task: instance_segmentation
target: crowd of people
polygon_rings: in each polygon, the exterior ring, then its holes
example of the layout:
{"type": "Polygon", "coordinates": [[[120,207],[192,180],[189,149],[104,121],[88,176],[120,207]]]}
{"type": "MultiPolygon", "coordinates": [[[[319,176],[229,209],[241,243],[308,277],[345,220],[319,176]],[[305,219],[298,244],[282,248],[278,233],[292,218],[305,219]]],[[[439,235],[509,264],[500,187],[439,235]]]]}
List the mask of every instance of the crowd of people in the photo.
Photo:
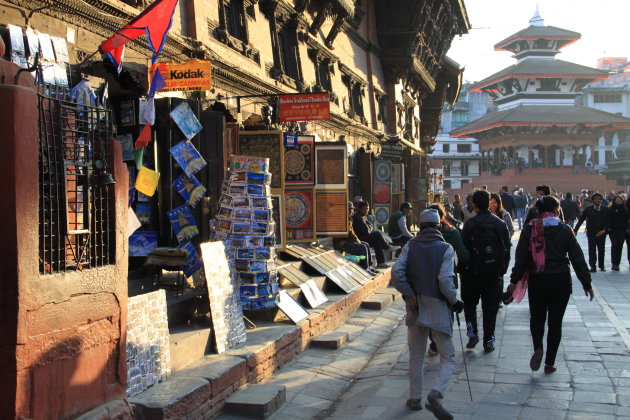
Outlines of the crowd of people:
{"type": "Polygon", "coordinates": [[[409,223],[410,206],[407,202],[389,226],[403,247],[392,271],[392,283],[401,292],[406,303],[408,328],[410,395],[406,405],[413,410],[422,409],[422,370],[425,353],[440,355],[440,371],[431,392],[427,395],[425,405],[439,419],[453,418],[440,402],[456,365],[452,339],[454,314],[464,313],[468,338],[467,349],[473,349],[481,342],[485,353],[495,351],[495,324],[500,306],[519,300],[527,293],[530,312],[530,327],[533,349],[529,364],[533,371],[539,370],[544,361],[544,372],[549,375],[557,370],[555,362],[562,335],[562,321],[572,290],[571,265],[586,296],[592,300],[591,273],[605,270],[605,237],[611,237],[611,269],[619,272],[624,243],[628,246],[628,259],[630,263],[630,203],[625,192],[605,194],[584,190],[574,197],[572,193],[556,194],[546,184],[536,187],[535,195],[529,195],[519,187],[511,192],[505,185],[500,192],[492,193],[485,188],[474,191],[462,201],[458,194],[451,203],[441,194],[436,195],[431,206],[420,213],[418,235],[413,235],[401,223],[409,223]],[[588,243],[588,265],[575,235],[585,221],[588,243]],[[520,234],[515,251],[510,250],[517,224],[520,234]],[[504,280],[513,255],[514,263],[504,291],[504,280]],[[478,328],[477,307],[481,301],[482,329],[478,328]],[[548,326],[545,344],[545,322],[548,326]],[[457,287],[461,288],[458,300],[457,287]]]}

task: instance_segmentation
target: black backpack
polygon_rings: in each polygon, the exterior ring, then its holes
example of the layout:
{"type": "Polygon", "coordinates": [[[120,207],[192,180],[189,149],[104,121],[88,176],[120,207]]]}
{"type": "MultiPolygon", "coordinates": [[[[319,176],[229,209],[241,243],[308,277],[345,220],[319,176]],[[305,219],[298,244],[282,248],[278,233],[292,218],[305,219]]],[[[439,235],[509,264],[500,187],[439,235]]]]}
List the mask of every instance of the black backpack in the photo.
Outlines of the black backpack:
{"type": "Polygon", "coordinates": [[[523,194],[521,194],[517,196],[516,200],[517,208],[525,208],[527,205],[527,201],[523,194]]]}
{"type": "Polygon", "coordinates": [[[505,255],[506,249],[502,240],[494,224],[489,221],[480,221],[475,220],[476,224],[472,238],[473,255],[472,256],[472,268],[474,273],[488,276],[497,275],[503,275],[505,272],[505,255]]]}

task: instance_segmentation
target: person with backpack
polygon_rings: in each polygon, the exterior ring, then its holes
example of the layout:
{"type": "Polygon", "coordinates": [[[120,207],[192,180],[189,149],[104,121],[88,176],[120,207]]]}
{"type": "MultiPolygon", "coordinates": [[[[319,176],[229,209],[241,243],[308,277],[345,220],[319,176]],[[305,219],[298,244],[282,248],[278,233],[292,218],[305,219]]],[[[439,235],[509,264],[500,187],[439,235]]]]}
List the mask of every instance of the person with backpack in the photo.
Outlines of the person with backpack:
{"type": "Polygon", "coordinates": [[[560,203],[560,207],[564,214],[566,224],[573,228],[576,220],[580,214],[580,210],[577,202],[572,199],[572,193],[567,192],[564,199],[560,203]]]}
{"type": "Polygon", "coordinates": [[[499,307],[500,296],[503,286],[503,276],[507,270],[509,264],[511,243],[506,223],[489,212],[490,193],[482,190],[474,193],[472,198],[477,215],[466,222],[463,227],[462,236],[464,244],[471,254],[471,262],[461,280],[465,317],[467,323],[469,340],[466,348],[474,348],[479,341],[477,323],[477,306],[481,298],[483,317],[483,347],[486,352],[494,352],[496,318],[499,307]]]}
{"type": "Polygon", "coordinates": [[[515,198],[516,202],[516,206],[517,218],[519,226],[519,230],[522,230],[527,211],[527,208],[529,204],[529,199],[522,188],[520,188],[517,193],[515,198]]]}
{"type": "Polygon", "coordinates": [[[556,371],[555,361],[562,334],[562,321],[572,290],[572,282],[570,268],[571,263],[586,295],[592,301],[594,294],[591,285],[591,277],[581,249],[571,228],[558,219],[559,201],[552,197],[544,197],[536,202],[539,217],[526,226],[520,236],[515,253],[515,261],[504,301],[508,303],[519,281],[527,274],[530,321],[530,329],[534,350],[530,360],[530,368],[534,371],[539,370],[543,357],[543,340],[546,322],[548,323],[547,346],[544,371],[548,374],[556,371]]]}
{"type": "Polygon", "coordinates": [[[406,244],[392,270],[392,284],[402,294],[406,304],[406,323],[408,330],[410,396],[405,404],[412,410],[422,410],[421,404],[424,360],[428,337],[430,332],[437,345],[440,356],[440,369],[432,389],[427,396],[425,406],[439,419],[452,419],[453,417],[442,405],[440,401],[447,388],[448,382],[456,367],[454,346],[452,341],[453,329],[453,311],[460,313],[464,306],[463,302],[458,300],[454,282],[454,261],[455,251],[444,239],[440,231],[440,219],[437,211],[433,209],[426,209],[419,216],[420,233],[406,244]]]}

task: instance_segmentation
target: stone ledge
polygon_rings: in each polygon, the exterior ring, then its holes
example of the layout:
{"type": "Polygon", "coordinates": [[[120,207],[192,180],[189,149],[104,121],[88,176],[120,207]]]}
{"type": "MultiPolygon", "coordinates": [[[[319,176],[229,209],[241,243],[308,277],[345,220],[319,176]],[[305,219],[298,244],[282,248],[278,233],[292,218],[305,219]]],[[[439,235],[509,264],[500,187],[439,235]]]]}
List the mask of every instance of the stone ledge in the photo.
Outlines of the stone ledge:
{"type": "Polygon", "coordinates": [[[225,401],[224,411],[229,414],[236,414],[243,417],[256,418],[266,418],[278,409],[286,400],[286,386],[266,384],[268,385],[255,385],[248,387],[233,394],[225,401]]]}
{"type": "Polygon", "coordinates": [[[339,331],[335,332],[331,332],[323,334],[311,340],[311,347],[316,347],[330,349],[338,349],[347,343],[349,336],[349,332],[344,332],[339,331]]]}
{"type": "Polygon", "coordinates": [[[375,310],[381,310],[390,305],[393,301],[392,295],[379,294],[375,294],[370,297],[363,300],[361,304],[361,308],[375,310]]]}
{"type": "Polygon", "coordinates": [[[307,309],[310,315],[297,325],[257,322],[257,328],[247,333],[247,342],[220,355],[212,354],[173,374],[167,381],[157,384],[130,400],[134,413],[134,418],[157,420],[172,418],[213,419],[223,408],[227,398],[236,391],[246,385],[259,383],[289,362],[298,354],[308,347],[313,338],[334,329],[360,308],[362,302],[377,291],[386,287],[390,283],[391,271],[387,270],[351,294],[347,295],[329,295],[329,301],[315,310],[307,309]]]}

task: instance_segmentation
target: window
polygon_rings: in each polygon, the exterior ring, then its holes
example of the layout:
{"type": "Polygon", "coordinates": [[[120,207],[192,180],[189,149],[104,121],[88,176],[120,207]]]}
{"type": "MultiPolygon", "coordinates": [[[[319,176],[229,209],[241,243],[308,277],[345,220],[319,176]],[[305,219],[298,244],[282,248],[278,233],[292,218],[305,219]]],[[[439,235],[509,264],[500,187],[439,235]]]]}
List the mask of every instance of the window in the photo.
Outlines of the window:
{"type": "Polygon", "coordinates": [[[445,162],[443,167],[444,169],[444,176],[450,176],[451,174],[451,166],[450,162],[445,162]]]}
{"type": "Polygon", "coordinates": [[[460,175],[464,176],[468,176],[469,172],[469,162],[463,161],[462,160],[461,165],[460,175]]]}
{"type": "Polygon", "coordinates": [[[253,18],[254,14],[251,4],[251,0],[219,0],[218,4],[219,10],[219,23],[208,19],[208,31],[218,40],[244,56],[260,64],[260,54],[258,50],[249,44],[248,25],[248,16],[253,18]]]}
{"type": "Polygon", "coordinates": [[[444,181],[443,179],[443,187],[446,189],[451,189],[452,187],[452,181],[450,180],[445,179],[444,181]]]}
{"type": "Polygon", "coordinates": [[[280,55],[280,63],[282,70],[286,76],[290,77],[295,80],[299,79],[298,63],[296,54],[297,46],[297,39],[295,29],[292,29],[284,25],[278,32],[278,47],[280,55]]]}
{"type": "Polygon", "coordinates": [[[339,66],[342,73],[342,81],[346,86],[348,93],[347,105],[344,110],[353,118],[358,121],[360,121],[364,124],[367,124],[367,119],[365,118],[365,114],[363,106],[363,98],[365,94],[365,87],[366,83],[355,74],[346,66],[340,63],[339,66]]]}
{"type": "Polygon", "coordinates": [[[594,103],[620,103],[622,102],[622,98],[621,94],[614,94],[610,93],[608,94],[595,94],[594,97],[594,103]]]}
{"type": "Polygon", "coordinates": [[[541,78],[540,81],[540,88],[537,89],[537,91],[560,91],[559,85],[561,81],[561,79],[555,78],[541,78]]]}
{"type": "Polygon", "coordinates": [[[225,2],[226,25],[228,33],[232,36],[246,43],[248,42],[247,37],[247,29],[245,13],[245,9],[243,4],[243,0],[232,0],[225,2]]]}
{"type": "Polygon", "coordinates": [[[469,144],[458,144],[457,147],[457,152],[460,153],[470,153],[471,151],[471,145],[469,144]]]}
{"type": "Polygon", "coordinates": [[[450,144],[443,144],[442,147],[442,151],[445,153],[449,153],[450,151],[450,144]]]}

